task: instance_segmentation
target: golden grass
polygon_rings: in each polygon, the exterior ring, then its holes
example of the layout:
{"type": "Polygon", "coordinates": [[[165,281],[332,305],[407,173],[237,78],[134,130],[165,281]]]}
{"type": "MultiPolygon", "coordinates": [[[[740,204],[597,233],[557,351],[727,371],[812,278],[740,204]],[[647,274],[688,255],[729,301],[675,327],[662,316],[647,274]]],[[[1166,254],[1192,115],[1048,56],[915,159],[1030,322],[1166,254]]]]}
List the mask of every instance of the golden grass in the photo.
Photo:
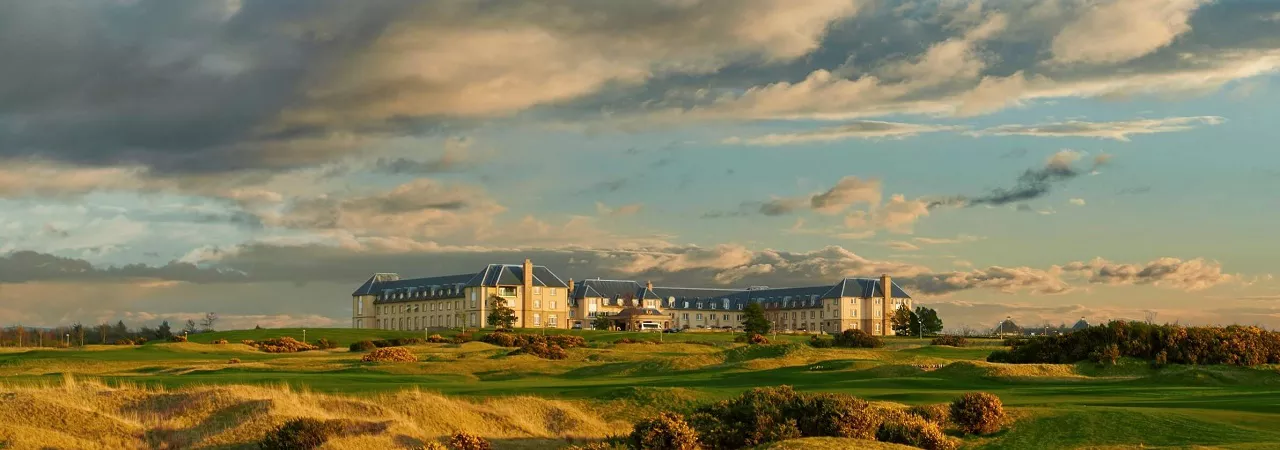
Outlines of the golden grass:
{"type": "Polygon", "coordinates": [[[225,386],[194,387],[171,391],[125,385],[115,386],[66,378],[65,383],[34,386],[0,386],[0,441],[12,448],[61,448],[90,449],[251,447],[271,429],[292,418],[343,419],[387,424],[387,431],[373,435],[352,436],[332,441],[324,448],[413,448],[461,430],[518,448],[560,448],[569,439],[599,439],[628,424],[606,422],[576,403],[532,397],[499,398],[475,403],[417,390],[367,397],[349,397],[294,391],[287,387],[225,386]]]}
{"type": "Polygon", "coordinates": [[[778,442],[759,447],[759,449],[776,450],[836,450],[855,449],[878,450],[913,450],[917,448],[911,446],[867,440],[844,438],[820,437],[796,439],[778,442]]]}

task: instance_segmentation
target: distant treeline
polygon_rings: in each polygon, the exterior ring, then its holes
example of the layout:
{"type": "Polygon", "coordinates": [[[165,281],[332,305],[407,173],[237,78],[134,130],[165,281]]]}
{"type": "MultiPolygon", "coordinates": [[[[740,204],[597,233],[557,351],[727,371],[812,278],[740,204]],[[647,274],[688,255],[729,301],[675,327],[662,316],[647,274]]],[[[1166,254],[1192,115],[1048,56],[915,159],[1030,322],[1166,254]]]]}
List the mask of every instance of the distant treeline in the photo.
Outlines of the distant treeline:
{"type": "Polygon", "coordinates": [[[180,329],[175,329],[166,320],[156,327],[144,326],[130,329],[122,320],[113,325],[106,323],[89,326],[78,323],[68,326],[60,326],[52,328],[30,328],[19,325],[0,329],[0,347],[60,347],[105,344],[112,344],[123,341],[138,343],[156,340],[169,340],[176,335],[191,334],[212,331],[218,317],[216,313],[207,313],[198,327],[195,320],[187,320],[180,329]]]}
{"type": "Polygon", "coordinates": [[[1128,357],[1149,360],[1159,364],[1194,364],[1209,365],[1218,364],[1248,366],[1280,363],[1280,333],[1251,326],[1203,327],[1187,327],[1176,325],[1158,325],[1140,322],[1113,321],[1107,324],[1085,328],[1061,335],[1042,337],[1008,339],[1011,350],[994,352],[986,359],[991,362],[1020,363],[1052,363],[1065,364],[1086,361],[1114,364],[1119,358],[1128,357]]]}

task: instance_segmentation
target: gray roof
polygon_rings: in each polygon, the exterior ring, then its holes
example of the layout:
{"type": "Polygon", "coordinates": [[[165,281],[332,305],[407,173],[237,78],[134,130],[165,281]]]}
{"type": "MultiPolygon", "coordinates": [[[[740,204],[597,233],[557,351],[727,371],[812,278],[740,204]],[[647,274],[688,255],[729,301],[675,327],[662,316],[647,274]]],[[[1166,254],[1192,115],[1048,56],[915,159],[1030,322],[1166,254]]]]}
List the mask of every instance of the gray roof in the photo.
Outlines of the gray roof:
{"type": "Polygon", "coordinates": [[[1081,318],[1079,321],[1074,324],[1071,328],[1074,330],[1078,330],[1090,327],[1090,324],[1085,319],[1081,318]]]}
{"type": "MultiPolygon", "coordinates": [[[[461,297],[463,287],[496,287],[500,285],[515,286],[523,284],[524,269],[522,265],[504,264],[491,264],[478,272],[454,275],[405,279],[394,273],[379,273],[372,276],[352,293],[353,296],[370,295],[378,295],[377,301],[409,301],[416,300],[461,297]]],[[[533,285],[544,287],[567,287],[566,283],[544,266],[533,265],[533,285]]]]}
{"type": "MultiPolygon", "coordinates": [[[[653,287],[651,291],[639,283],[629,280],[584,280],[575,286],[571,303],[576,305],[578,300],[589,297],[613,299],[660,299],[662,308],[717,310],[742,310],[748,302],[762,303],[768,308],[809,308],[819,306],[822,299],[848,297],[871,298],[884,296],[879,278],[846,278],[832,285],[784,288],[744,289],[667,287],[653,287]]],[[[896,283],[892,283],[893,298],[911,298],[908,294],[896,283]]]]}

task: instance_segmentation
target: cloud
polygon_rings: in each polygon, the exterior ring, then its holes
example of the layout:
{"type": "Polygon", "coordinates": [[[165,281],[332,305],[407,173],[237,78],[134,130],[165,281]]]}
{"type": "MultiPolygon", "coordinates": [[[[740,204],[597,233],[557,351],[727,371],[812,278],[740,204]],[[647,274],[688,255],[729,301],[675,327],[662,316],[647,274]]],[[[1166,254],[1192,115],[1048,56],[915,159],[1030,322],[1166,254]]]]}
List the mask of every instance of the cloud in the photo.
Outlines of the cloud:
{"type": "Polygon", "coordinates": [[[1145,285],[1166,286],[1189,291],[1203,290],[1220,284],[1239,280],[1240,276],[1223,273],[1221,265],[1216,262],[1207,261],[1201,258],[1186,260],[1170,257],[1164,257],[1142,264],[1133,264],[1115,263],[1099,258],[1086,263],[1078,262],[1066,265],[1065,270],[1089,272],[1089,283],[1116,285],[1145,285]]]}
{"type": "MultiPolygon", "coordinates": [[[[1079,152],[1071,150],[1062,150],[1051,156],[1042,168],[1026,170],[1018,179],[1013,188],[998,188],[985,195],[974,197],[959,196],[938,200],[934,200],[929,203],[930,208],[949,205],[977,206],[982,205],[1003,205],[1035,199],[1049,194],[1055,183],[1064,182],[1095,171],[1110,160],[1110,155],[1101,154],[1094,157],[1090,166],[1086,169],[1077,168],[1073,164],[1084,156],[1079,152]]],[[[1019,205],[1019,210],[1032,211],[1029,205],[1019,205]]]]}
{"type": "Polygon", "coordinates": [[[601,202],[596,202],[596,209],[598,215],[606,217],[619,217],[635,215],[640,212],[644,205],[638,203],[619,206],[615,208],[610,208],[601,202]]]}
{"type": "Polygon", "coordinates": [[[1087,203],[1084,199],[1078,198],[1072,198],[1068,200],[1068,204],[1069,203],[1076,206],[1083,206],[1087,203]]]}
{"type": "Polygon", "coordinates": [[[134,264],[115,267],[98,267],[84,260],[62,257],[30,251],[19,251],[0,256],[0,283],[22,283],[35,281],[84,280],[158,280],[205,283],[243,282],[249,280],[245,273],[236,270],[204,268],[189,263],[171,262],[163,266],[150,266],[139,264],[134,264]]]}
{"type": "Polygon", "coordinates": [[[1192,130],[1198,125],[1217,125],[1225,122],[1224,118],[1213,116],[1201,116],[1197,117],[1174,117],[1162,119],[1145,119],[1109,122],[1070,121],[1055,123],[1031,125],[1002,125],[968,133],[974,136],[997,135],[1003,136],[1014,135],[1053,137],[1089,137],[1110,139],[1128,142],[1130,135],[1164,133],[1192,130]]]}
{"type": "Polygon", "coordinates": [[[881,191],[882,183],[879,179],[869,179],[865,180],[855,176],[844,176],[834,186],[822,192],[796,197],[778,197],[765,201],[749,201],[741,203],[737,211],[714,211],[703,214],[704,218],[738,217],[756,213],[767,216],[782,216],[809,209],[822,214],[837,214],[852,206],[865,203],[874,208],[880,204],[882,195],[881,191]]]}
{"type": "Polygon", "coordinates": [[[907,251],[915,251],[920,250],[920,247],[909,242],[901,241],[891,241],[884,244],[891,248],[896,250],[907,251]]]}
{"type": "Polygon", "coordinates": [[[960,291],[982,288],[995,290],[1007,293],[1026,291],[1037,294],[1060,294],[1068,292],[1072,289],[1071,285],[1062,279],[1062,270],[1056,266],[1046,270],[1027,267],[1010,267],[992,266],[984,269],[921,274],[909,277],[895,277],[894,281],[914,287],[919,294],[932,295],[944,295],[960,291]]]}
{"type": "Polygon", "coordinates": [[[954,238],[940,238],[918,237],[913,238],[913,241],[920,244],[931,245],[955,244],[975,242],[986,238],[977,236],[961,234],[954,238]]]}
{"type": "Polygon", "coordinates": [[[1192,27],[1188,22],[1196,9],[1213,0],[1119,0],[1096,4],[1074,21],[1066,25],[1052,40],[1053,63],[1085,63],[1096,64],[1125,62],[1147,55],[1172,43],[1175,38],[1191,31],[1192,27]]]}
{"type": "Polygon", "coordinates": [[[397,175],[426,175],[444,173],[457,172],[470,166],[470,162],[464,150],[449,146],[443,155],[437,158],[428,160],[418,160],[401,157],[397,158],[378,158],[373,164],[373,172],[397,175]]]}
{"type": "Polygon", "coordinates": [[[837,126],[808,131],[785,133],[777,133],[747,138],[731,137],[723,139],[720,143],[765,146],[776,146],[822,142],[831,142],[849,139],[902,138],[914,136],[924,133],[959,131],[965,128],[957,126],[914,124],[864,120],[860,120],[837,126]]]}
{"type": "Polygon", "coordinates": [[[288,204],[280,213],[268,212],[262,213],[262,220],[267,226],[306,230],[339,230],[356,235],[415,237],[442,237],[460,233],[482,232],[493,223],[495,216],[507,210],[481,190],[463,185],[448,184],[429,179],[417,179],[384,192],[343,197],[330,195],[322,195],[296,199],[288,204]]]}

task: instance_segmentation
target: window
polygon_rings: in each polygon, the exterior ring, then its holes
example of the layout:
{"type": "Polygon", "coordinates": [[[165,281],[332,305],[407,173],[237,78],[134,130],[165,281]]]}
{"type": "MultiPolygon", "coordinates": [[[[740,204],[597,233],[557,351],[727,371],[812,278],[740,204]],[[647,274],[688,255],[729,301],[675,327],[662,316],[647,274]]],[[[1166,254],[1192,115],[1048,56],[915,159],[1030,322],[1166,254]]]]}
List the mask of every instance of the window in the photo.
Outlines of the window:
{"type": "Polygon", "coordinates": [[[697,321],[701,321],[703,320],[703,316],[701,313],[697,313],[696,315],[696,319],[697,321]]]}
{"type": "Polygon", "coordinates": [[[816,318],[815,315],[815,311],[810,311],[810,319],[816,318]]]}
{"type": "Polygon", "coordinates": [[[461,301],[455,301],[454,304],[454,309],[461,309],[461,301]]]}
{"type": "Polygon", "coordinates": [[[533,307],[536,308],[541,308],[541,303],[540,299],[535,299],[533,303],[533,307]]]}
{"type": "Polygon", "coordinates": [[[557,315],[548,315],[548,326],[551,327],[556,327],[557,325],[557,315]]]}
{"type": "Polygon", "coordinates": [[[710,310],[711,309],[716,309],[716,304],[714,303],[709,303],[710,310]]]}
{"type": "Polygon", "coordinates": [[[728,321],[730,315],[728,314],[724,314],[723,316],[723,320],[728,321]]]}
{"type": "Polygon", "coordinates": [[[731,308],[730,305],[730,300],[728,299],[723,299],[723,309],[725,309],[727,310],[731,308]]]}
{"type": "Polygon", "coordinates": [[[880,309],[875,309],[874,312],[874,317],[877,318],[881,318],[882,316],[882,310],[880,309]]]}
{"type": "Polygon", "coordinates": [[[533,294],[541,294],[541,287],[539,286],[533,286],[533,294]]]}
{"type": "Polygon", "coordinates": [[[687,321],[689,320],[689,314],[687,313],[683,313],[682,316],[682,320],[687,321]]]}
{"type": "Polygon", "coordinates": [[[472,290],[470,294],[470,306],[473,308],[477,307],[478,293],[476,290],[472,290]]]}
{"type": "Polygon", "coordinates": [[[876,333],[880,333],[881,331],[881,323],[877,322],[874,325],[874,330],[876,333]]]}
{"type": "Polygon", "coordinates": [[[478,326],[477,318],[477,314],[475,312],[471,312],[469,317],[469,321],[471,326],[478,326]]]}
{"type": "Polygon", "coordinates": [[[551,310],[557,309],[557,303],[555,300],[551,300],[550,302],[549,300],[549,309],[553,309],[551,310]]]}
{"type": "Polygon", "coordinates": [[[855,317],[854,318],[858,317],[857,310],[851,310],[851,317],[855,317]]]}
{"type": "Polygon", "coordinates": [[[508,297],[512,297],[516,295],[516,287],[500,287],[500,296],[508,297]]]}
{"type": "Polygon", "coordinates": [[[540,314],[536,313],[534,313],[533,318],[533,323],[535,327],[541,325],[541,318],[540,314]]]}
{"type": "Polygon", "coordinates": [[[558,295],[557,294],[557,288],[549,288],[549,295],[554,296],[558,295]]]}
{"type": "Polygon", "coordinates": [[[363,299],[357,301],[357,315],[362,315],[363,313],[363,299]]]}

